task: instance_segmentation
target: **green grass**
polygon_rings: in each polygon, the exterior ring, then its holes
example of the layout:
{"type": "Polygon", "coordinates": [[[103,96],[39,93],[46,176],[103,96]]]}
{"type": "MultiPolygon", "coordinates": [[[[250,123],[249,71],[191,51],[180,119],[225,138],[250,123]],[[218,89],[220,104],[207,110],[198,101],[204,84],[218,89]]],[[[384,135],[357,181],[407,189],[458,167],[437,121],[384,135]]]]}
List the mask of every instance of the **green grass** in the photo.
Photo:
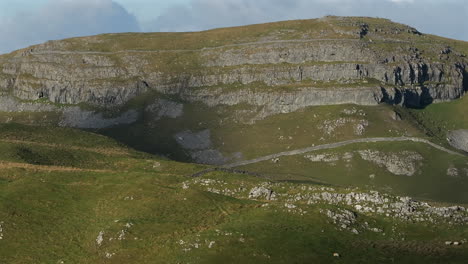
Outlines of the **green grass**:
{"type": "MultiPolygon", "coordinates": [[[[240,263],[376,263],[392,263],[395,259],[400,263],[462,263],[466,256],[466,247],[455,248],[439,247],[444,240],[462,239],[467,233],[466,228],[452,229],[442,224],[435,227],[398,221],[387,218],[361,215],[358,223],[367,222],[388,230],[386,236],[364,231],[360,236],[337,230],[319,210],[336,207],[321,205],[300,205],[309,214],[301,215],[289,213],[283,209],[282,201],[274,202],[268,207],[260,207],[263,203],[235,196],[220,195],[207,191],[205,187],[192,185],[185,190],[182,183],[196,181],[185,175],[204,169],[204,166],[174,162],[131,150],[110,139],[94,134],[71,129],[17,125],[0,125],[1,146],[0,163],[0,219],[3,237],[0,241],[0,263],[137,263],[240,263]],[[28,148],[34,155],[12,160],[22,148],[28,148]],[[62,168],[74,166],[82,170],[70,171],[47,170],[49,164],[62,168]],[[96,153],[95,148],[119,150],[124,153],[96,153]],[[27,168],[7,167],[8,162],[30,164],[27,168]],[[96,240],[100,231],[104,232],[102,245],[98,246],[96,240]],[[332,258],[333,252],[339,252],[342,258],[332,258]],[[108,171],[88,171],[89,168],[107,169],[108,171]],[[397,239],[404,232],[407,241],[397,239]],[[35,162],[43,157],[47,162],[35,162]],[[106,258],[106,253],[113,254],[111,258],[106,258]],[[123,229],[125,236],[119,240],[123,229]],[[98,164],[104,160],[108,165],[98,164]]],[[[263,179],[224,173],[212,173],[204,179],[217,181],[226,188],[243,188],[242,195],[247,195],[250,188],[263,183],[263,179]]],[[[280,192],[290,192],[301,186],[295,183],[284,183],[280,192]]]]}
{"type": "Polygon", "coordinates": [[[416,39],[416,35],[406,32],[408,27],[401,24],[394,23],[388,20],[364,17],[352,17],[348,18],[332,17],[328,17],[324,19],[296,20],[228,28],[222,28],[199,32],[165,33],[132,33],[110,34],[80,38],[67,39],[60,48],[64,50],[82,50],[105,51],[136,50],[163,50],[184,49],[189,50],[233,44],[258,41],[268,37],[279,40],[318,38],[316,37],[341,39],[344,38],[359,39],[359,34],[354,35],[340,34],[340,31],[355,31],[363,23],[368,23],[371,29],[376,28],[380,28],[386,31],[391,31],[400,30],[399,38],[416,39]]]}
{"type": "Polygon", "coordinates": [[[463,98],[450,102],[432,104],[423,109],[416,109],[408,110],[418,122],[434,136],[438,138],[441,142],[446,142],[446,136],[448,131],[462,129],[468,129],[468,116],[465,114],[468,109],[468,97],[464,96],[463,98]]]}
{"type": "Polygon", "coordinates": [[[13,123],[17,123],[35,125],[55,125],[59,122],[60,118],[60,114],[53,112],[0,112],[0,121],[2,124],[13,123]]]}
{"type": "MultiPolygon", "coordinates": [[[[238,189],[242,195],[221,195],[201,184],[185,189],[183,183],[197,181],[186,177],[208,166],[178,162],[150,154],[162,154],[171,159],[191,162],[190,153],[179,146],[174,137],[176,133],[188,130],[195,132],[210,128],[213,147],[227,156],[239,151],[245,159],[316,145],[364,137],[431,136],[431,140],[445,143],[445,133],[453,129],[468,128],[464,98],[456,102],[432,105],[422,110],[407,110],[383,105],[372,107],[347,105],[311,107],[290,114],[278,114],[253,121],[262,108],[245,105],[208,107],[202,104],[184,102],[184,115],[176,119],[164,118],[154,122],[155,116],[146,113],[134,124],[89,132],[48,126],[57,124],[60,118],[58,113],[0,113],[0,121],[43,125],[31,126],[15,124],[0,124],[0,220],[1,226],[0,263],[158,263],[466,263],[468,247],[444,247],[444,241],[462,240],[468,236],[466,225],[453,227],[444,224],[412,223],[377,215],[359,215],[358,224],[368,222],[385,230],[385,235],[366,231],[356,235],[338,230],[319,210],[353,209],[349,207],[300,203],[299,207],[309,213],[302,215],[286,212],[283,200],[269,202],[270,206],[261,207],[267,201],[254,201],[247,199],[250,189],[263,183],[266,179],[218,172],[205,175],[202,179],[218,181],[216,188],[238,189]],[[350,119],[329,134],[320,127],[327,121],[350,119]],[[364,119],[369,123],[363,135],[355,135],[355,124],[364,119]],[[95,242],[100,231],[104,231],[104,241],[100,247],[95,242]],[[398,122],[390,117],[396,109],[404,119],[398,122]],[[357,113],[348,115],[342,111],[354,108],[357,113]],[[332,258],[333,252],[339,252],[342,258],[332,258]],[[123,231],[126,239],[118,240],[123,231]]],[[[332,39],[328,42],[359,41],[357,31],[362,23],[368,23],[371,31],[360,43],[380,54],[397,50],[403,55],[411,45],[421,50],[424,59],[438,61],[439,50],[448,44],[466,55],[466,42],[412,34],[407,26],[373,18],[344,18],[328,17],[324,19],[292,21],[187,33],[110,34],[63,40],[57,50],[118,52],[128,50],[166,50],[158,53],[142,54],[127,52],[101,55],[119,67],[137,59],[142,65],[141,73],[164,73],[169,84],[181,72],[191,75],[228,73],[243,68],[252,75],[260,73],[272,65],[240,65],[222,68],[205,66],[207,60],[215,57],[202,57],[198,49],[220,47],[219,52],[242,48],[220,46],[260,41],[332,39]],[[410,41],[407,46],[393,40],[410,41]],[[384,31],[373,32],[378,27],[384,31]]],[[[338,155],[362,149],[372,149],[386,152],[415,151],[424,157],[421,167],[413,177],[392,175],[384,169],[363,160],[356,153],[350,164],[340,160],[336,165],[309,162],[302,156],[282,158],[277,165],[270,161],[248,166],[248,170],[260,172],[278,185],[278,194],[292,193],[305,186],[334,186],[338,192],[350,192],[349,188],[358,187],[362,190],[377,190],[399,195],[409,195],[436,203],[443,202],[468,203],[468,180],[463,171],[468,168],[466,158],[449,155],[422,144],[410,143],[378,143],[353,145],[324,152],[338,155]],[[447,176],[448,167],[458,168],[461,176],[452,178],[447,176]]],[[[210,87],[228,92],[238,89],[249,89],[255,91],[293,91],[304,87],[333,88],[375,87],[381,85],[380,80],[368,79],[349,83],[287,80],[290,84],[271,87],[263,83],[237,84],[210,87]]],[[[156,92],[135,97],[121,109],[105,110],[106,116],[112,116],[124,110],[135,109],[139,111],[162,96],[156,92]]],[[[115,78],[93,81],[95,85],[125,86],[140,81],[140,76],[127,79],[115,78]]],[[[36,77],[25,74],[20,79],[28,85],[40,88],[36,77]]],[[[340,63],[366,64],[364,62],[306,62],[300,65],[319,66],[340,63]]],[[[282,63],[272,66],[282,72],[293,69],[298,65],[282,63]]],[[[81,69],[88,66],[81,64],[69,64],[67,70],[81,69]]],[[[1,63],[25,50],[0,57],[1,63]]],[[[67,55],[80,63],[82,55],[67,55]]],[[[162,97],[179,102],[175,95],[162,97]]],[[[265,52],[266,47],[260,46],[254,52],[265,52]]]]}
{"type": "MultiPolygon", "coordinates": [[[[145,152],[169,154],[171,158],[183,161],[190,161],[188,154],[176,142],[174,135],[181,132],[189,130],[195,132],[207,129],[211,130],[211,140],[214,148],[219,150],[227,155],[240,151],[246,159],[304,147],[364,137],[376,137],[409,135],[420,136],[425,135],[409,121],[396,121],[391,118],[392,108],[384,105],[373,107],[346,105],[310,107],[293,113],[272,115],[262,120],[257,120],[254,125],[249,122],[256,117],[261,109],[246,105],[209,107],[203,104],[191,103],[184,103],[184,115],[176,119],[166,118],[155,121],[153,116],[147,113],[144,118],[135,124],[101,130],[100,132],[145,152]],[[339,127],[329,135],[319,128],[326,121],[333,121],[342,118],[352,120],[339,127]],[[364,135],[355,135],[354,126],[361,120],[367,120],[369,124],[364,135]],[[351,115],[347,115],[342,112],[354,108],[358,113],[351,115]],[[237,111],[248,111],[242,112],[241,119],[237,111]]],[[[151,96],[145,96],[130,104],[140,106],[152,103],[151,96]]]]}
{"type": "Polygon", "coordinates": [[[0,124],[0,140],[18,140],[29,141],[37,143],[56,143],[66,145],[85,147],[110,148],[123,148],[123,145],[107,137],[101,136],[96,134],[88,133],[79,130],[68,128],[62,128],[47,126],[30,126],[14,123],[10,124],[0,124]]]}
{"type": "Polygon", "coordinates": [[[329,154],[341,157],[345,153],[353,153],[353,158],[348,162],[342,159],[336,162],[312,162],[305,158],[306,154],[280,158],[280,162],[275,164],[270,161],[244,166],[243,169],[257,172],[277,180],[315,181],[338,186],[353,186],[378,190],[399,195],[405,195],[426,200],[468,203],[468,196],[465,190],[468,186],[468,177],[466,173],[468,158],[449,154],[435,149],[430,146],[418,143],[400,142],[393,142],[389,143],[379,143],[357,144],[326,151],[312,152],[307,154],[329,154]],[[418,153],[424,158],[420,166],[416,166],[417,170],[413,176],[395,175],[384,168],[371,162],[363,160],[356,151],[368,149],[385,153],[400,153],[405,150],[418,153]],[[447,175],[448,168],[457,168],[460,174],[456,177],[447,175]]]}

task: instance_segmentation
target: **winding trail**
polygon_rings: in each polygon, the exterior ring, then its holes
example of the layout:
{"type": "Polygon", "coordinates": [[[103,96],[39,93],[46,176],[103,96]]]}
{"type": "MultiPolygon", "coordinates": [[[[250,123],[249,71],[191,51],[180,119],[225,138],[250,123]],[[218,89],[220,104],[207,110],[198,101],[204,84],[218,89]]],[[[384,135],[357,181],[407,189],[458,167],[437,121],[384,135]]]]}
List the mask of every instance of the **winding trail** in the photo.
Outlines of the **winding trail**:
{"type": "Polygon", "coordinates": [[[242,161],[222,166],[222,168],[233,168],[261,162],[285,156],[292,156],[306,153],[320,150],[331,149],[341,147],[352,144],[361,143],[393,142],[400,142],[409,141],[427,144],[437,149],[442,151],[453,155],[464,156],[463,154],[450,150],[442,146],[436,144],[425,139],[413,137],[377,137],[375,138],[368,138],[356,139],[333,143],[314,146],[306,148],[283,152],[278,153],[261,157],[254,159],[242,161]]]}

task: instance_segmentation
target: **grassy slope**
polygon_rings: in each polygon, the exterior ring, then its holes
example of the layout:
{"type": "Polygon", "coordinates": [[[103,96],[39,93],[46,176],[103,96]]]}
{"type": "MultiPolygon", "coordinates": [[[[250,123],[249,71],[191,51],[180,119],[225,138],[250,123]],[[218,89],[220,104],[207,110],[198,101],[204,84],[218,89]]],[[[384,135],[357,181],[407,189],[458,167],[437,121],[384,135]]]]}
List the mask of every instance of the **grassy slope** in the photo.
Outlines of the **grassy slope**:
{"type": "Polygon", "coordinates": [[[468,96],[465,96],[458,100],[451,102],[430,105],[424,109],[419,109],[407,110],[425,129],[441,141],[446,142],[446,135],[448,131],[460,129],[468,129],[468,115],[464,114],[468,111],[468,96]]]}
{"type": "Polygon", "coordinates": [[[236,152],[241,152],[246,159],[304,147],[332,142],[364,137],[377,137],[409,135],[414,136],[425,136],[418,128],[408,121],[396,121],[391,118],[394,108],[384,105],[373,107],[346,105],[311,107],[296,112],[271,116],[252,124],[244,123],[258,114],[256,110],[248,106],[237,106],[231,107],[223,106],[211,108],[201,104],[188,104],[184,104],[184,115],[176,119],[164,118],[155,122],[153,116],[147,114],[144,119],[135,124],[118,128],[105,129],[101,132],[129,145],[146,152],[171,154],[171,158],[187,161],[187,157],[175,140],[174,134],[188,130],[195,132],[210,128],[214,148],[219,149],[226,155],[236,152]],[[319,128],[324,122],[340,119],[351,120],[339,126],[329,135],[319,128]],[[367,120],[369,124],[364,135],[355,135],[354,126],[361,120],[367,120]],[[343,111],[356,109],[356,114],[346,115],[343,111]],[[238,111],[245,111],[240,120],[238,111]]]}
{"type": "MultiPolygon", "coordinates": [[[[378,54],[388,54],[382,58],[389,57],[396,53],[403,54],[408,52],[408,48],[417,47],[424,57],[431,61],[440,60],[437,56],[444,47],[451,46],[463,54],[467,55],[467,42],[453,40],[429,35],[422,36],[412,33],[413,28],[384,19],[360,17],[327,17],[319,19],[286,21],[229,28],[222,28],[198,32],[164,33],[132,33],[108,34],[86,37],[73,38],[48,43],[17,51],[11,54],[0,57],[0,65],[2,57],[7,58],[30,49],[64,51],[123,52],[116,54],[101,54],[106,60],[110,60],[116,66],[124,67],[129,64],[138,62],[146,72],[164,72],[168,77],[180,72],[198,74],[202,69],[209,72],[210,68],[203,66],[208,57],[200,56],[199,50],[225,46],[229,49],[236,49],[232,45],[250,43],[254,42],[312,40],[320,39],[330,42],[342,43],[342,40],[360,40],[359,32],[361,24],[366,23],[370,26],[368,34],[361,43],[378,54]],[[124,51],[163,51],[154,53],[129,53],[124,51]],[[179,52],[170,52],[174,50],[179,52]]],[[[84,67],[82,56],[75,57],[68,53],[67,57],[75,61],[66,67],[84,67]]],[[[123,81],[110,79],[100,81],[112,81],[115,85],[123,81]]],[[[262,45],[258,44],[256,49],[260,50],[262,45]]],[[[214,67],[217,72],[219,67],[214,67]]]]}
{"type": "Polygon", "coordinates": [[[274,179],[304,181],[315,181],[342,186],[354,186],[379,190],[400,195],[407,195],[427,200],[468,203],[468,194],[466,190],[468,186],[468,176],[465,171],[468,167],[468,158],[460,156],[451,155],[423,144],[403,142],[389,143],[356,144],[332,150],[315,152],[308,154],[331,154],[339,157],[346,153],[353,153],[354,157],[349,162],[342,160],[335,162],[312,162],[302,155],[281,158],[279,163],[275,164],[270,161],[245,166],[244,169],[269,175],[274,179]],[[405,150],[419,153],[424,159],[413,176],[403,176],[395,175],[373,163],[362,159],[356,151],[367,150],[380,151],[386,153],[400,153],[405,150]],[[448,168],[457,168],[460,173],[457,177],[447,175],[448,168]]]}
{"type": "MultiPolygon", "coordinates": [[[[303,216],[289,213],[273,202],[269,208],[258,208],[262,203],[210,193],[201,188],[182,189],[182,182],[187,181],[185,175],[203,168],[197,165],[183,164],[163,160],[122,147],[114,141],[100,136],[68,129],[34,128],[16,125],[1,125],[0,130],[3,139],[8,139],[11,143],[3,143],[0,170],[0,218],[3,238],[0,242],[0,263],[125,263],[217,263],[221,261],[228,263],[311,263],[392,263],[395,259],[400,263],[462,263],[467,256],[466,246],[458,248],[439,246],[447,239],[461,239],[466,233],[465,229],[452,230],[443,225],[428,229],[425,225],[395,222],[388,219],[362,215],[359,221],[367,221],[389,230],[396,224],[400,233],[405,233],[407,241],[397,242],[398,234],[389,231],[387,237],[366,231],[359,236],[336,230],[319,211],[323,205],[306,206],[310,213],[303,216]],[[81,148],[81,151],[71,151],[74,156],[62,156],[67,162],[53,163],[60,166],[74,166],[80,170],[70,171],[51,170],[48,162],[41,167],[36,163],[18,156],[17,147],[26,147],[53,160],[60,160],[60,154],[65,149],[81,148]],[[100,231],[104,231],[104,240],[101,246],[96,245],[96,239],[100,231]],[[12,163],[31,163],[29,168],[15,168],[12,163]],[[337,251],[344,257],[335,260],[331,255],[337,251]],[[40,144],[50,144],[53,139],[56,146],[36,146],[40,144]],[[88,170],[104,168],[109,171],[94,172],[88,170]],[[95,148],[112,151],[98,154],[95,148]],[[37,144],[21,143],[18,141],[33,141],[37,144]],[[123,229],[125,234],[122,240],[118,239],[123,229]],[[114,254],[110,259],[106,258],[106,253],[114,254]],[[131,227],[125,228],[126,223],[131,223],[131,227]],[[209,247],[211,240],[216,243],[209,247]],[[191,248],[185,253],[184,248],[191,248]]],[[[225,182],[228,187],[242,186],[248,190],[264,181],[257,178],[216,173],[205,177],[225,182]]]]}
{"type": "MultiPolygon", "coordinates": [[[[231,262],[262,263],[321,262],[366,263],[419,262],[462,263],[468,257],[466,248],[449,248],[441,246],[443,241],[467,237],[466,229],[451,230],[444,226],[435,227],[416,224],[398,224],[408,236],[407,242],[396,242],[397,236],[378,237],[374,233],[357,236],[337,231],[319,212],[320,204],[306,209],[314,213],[305,216],[291,215],[275,207],[259,210],[260,203],[218,195],[195,188],[184,190],[180,186],[188,174],[201,170],[203,166],[171,162],[126,148],[106,138],[69,129],[33,128],[22,126],[0,126],[0,218],[4,236],[0,243],[0,263],[56,263],[62,260],[66,263],[170,263],[187,262],[206,263],[231,262]],[[181,240],[204,244],[201,248],[184,253],[182,247],[175,242],[181,240]],[[100,248],[96,244],[96,235],[104,229],[106,240],[100,248]],[[126,223],[133,223],[124,240],[117,240],[126,223]],[[332,259],[332,252],[341,252],[343,259],[332,259]],[[207,241],[215,241],[217,246],[209,249],[207,241]],[[110,260],[105,258],[106,253],[117,253],[110,260]],[[245,243],[239,242],[240,234],[245,235],[245,243]],[[219,235],[218,230],[236,235],[219,235]]],[[[158,122],[158,134],[148,131],[143,123],[105,133],[141,149],[160,152],[174,151],[173,133],[188,129],[199,130],[212,128],[216,143],[224,153],[241,150],[247,158],[314,144],[348,139],[352,128],[348,126],[322,141],[316,125],[324,120],[342,117],[343,106],[307,109],[303,112],[272,117],[253,126],[233,123],[222,127],[211,118],[236,109],[219,109],[220,113],[188,104],[185,117],[174,120],[164,119],[158,122]],[[287,139],[280,142],[281,135],[287,139]],[[132,142],[136,138],[145,140],[132,142]]],[[[151,50],[156,49],[194,49],[263,40],[313,38],[323,30],[322,38],[359,38],[335,33],[336,27],[345,29],[346,25],[337,25],[311,20],[286,22],[216,30],[199,33],[115,34],[66,40],[62,50],[119,51],[129,49],[151,50]]],[[[457,159],[421,146],[381,145],[379,149],[391,150],[409,148],[422,152],[427,162],[424,174],[412,178],[398,179],[357,159],[352,165],[360,170],[347,170],[343,167],[311,166],[293,158],[289,161],[307,181],[309,176],[340,185],[353,184],[367,188],[391,187],[395,192],[443,200],[465,199],[466,181],[446,180],[444,171],[450,163],[461,168],[465,160],[457,159]],[[377,173],[378,184],[369,181],[369,173],[377,173]],[[446,184],[444,193],[436,193],[441,184],[446,184]]],[[[464,115],[452,116],[464,112],[463,100],[447,104],[436,105],[416,111],[428,128],[436,128],[446,123],[448,127],[466,128],[464,115]],[[426,116],[433,116],[441,122],[431,125],[426,116]]],[[[403,134],[422,135],[411,123],[390,121],[388,107],[365,109],[371,124],[365,136],[394,136],[403,134]]],[[[159,58],[153,58],[155,63],[178,62],[166,70],[199,69],[199,58],[191,53],[180,57],[170,53],[159,58]]],[[[398,38],[416,41],[423,52],[429,44],[450,45],[465,53],[466,43],[402,33],[398,38]]],[[[253,186],[261,180],[230,175],[216,174],[208,177],[223,180],[229,179],[232,186],[253,186]]],[[[392,44],[375,39],[373,46],[383,50],[392,50],[392,44]]],[[[369,217],[383,226],[395,224],[389,220],[369,217]]],[[[262,164],[255,168],[271,173],[272,164],[262,164]]],[[[38,117],[22,115],[15,117],[20,121],[31,121],[38,117]]],[[[284,159],[274,172],[290,171],[291,167],[283,168],[284,159]]],[[[187,154],[175,150],[173,157],[183,159],[187,154]]],[[[368,23],[381,23],[375,20],[359,18],[368,23]]]]}
{"type": "MultiPolygon", "coordinates": [[[[394,40],[395,36],[401,40],[419,41],[424,42],[419,36],[408,31],[412,29],[405,25],[396,23],[386,19],[363,17],[327,17],[319,19],[285,21],[236,27],[222,28],[198,32],[164,33],[130,33],[108,34],[95,36],[66,39],[55,49],[66,51],[72,51],[76,50],[83,51],[89,50],[98,51],[149,50],[190,50],[261,41],[301,39],[360,39],[358,30],[363,23],[368,23],[370,30],[369,34],[394,40]],[[381,31],[372,31],[376,28],[381,31]],[[394,35],[389,38],[388,34],[394,35]]],[[[448,41],[460,43],[456,41],[442,38],[437,38],[440,42],[448,41]]]]}

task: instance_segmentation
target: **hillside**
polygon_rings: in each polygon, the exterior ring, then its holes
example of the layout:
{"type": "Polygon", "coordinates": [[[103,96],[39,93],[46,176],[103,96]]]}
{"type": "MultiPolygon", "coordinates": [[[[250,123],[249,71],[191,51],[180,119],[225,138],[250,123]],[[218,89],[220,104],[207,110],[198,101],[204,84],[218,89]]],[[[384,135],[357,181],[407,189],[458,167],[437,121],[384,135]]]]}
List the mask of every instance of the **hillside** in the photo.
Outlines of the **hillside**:
{"type": "Polygon", "coordinates": [[[0,263],[254,263],[464,263],[468,256],[468,127],[466,93],[468,89],[468,43],[420,33],[417,29],[384,19],[361,17],[329,17],[319,19],[291,21],[182,33],[139,33],[109,34],[52,41],[0,56],[0,263]]]}
{"type": "Polygon", "coordinates": [[[289,263],[293,260],[299,263],[375,263],[376,259],[381,263],[464,263],[467,257],[468,213],[466,209],[433,202],[428,204],[405,197],[398,197],[364,189],[335,187],[309,182],[284,182],[229,172],[212,172],[195,179],[188,175],[205,170],[206,166],[179,163],[131,150],[105,137],[70,129],[16,125],[0,125],[2,152],[0,158],[0,263],[217,263],[221,260],[228,263],[289,263]]]}

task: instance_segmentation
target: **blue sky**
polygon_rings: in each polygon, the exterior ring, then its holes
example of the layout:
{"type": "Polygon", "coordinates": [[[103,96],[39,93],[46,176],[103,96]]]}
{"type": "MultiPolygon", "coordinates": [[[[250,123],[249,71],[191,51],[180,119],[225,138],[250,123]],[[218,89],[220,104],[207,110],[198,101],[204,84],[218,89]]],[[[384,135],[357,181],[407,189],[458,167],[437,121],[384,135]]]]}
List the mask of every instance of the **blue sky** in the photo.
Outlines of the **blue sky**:
{"type": "MultiPolygon", "coordinates": [[[[124,7],[131,13],[137,16],[137,18],[143,22],[148,20],[152,20],[170,7],[178,4],[187,5],[191,0],[115,0],[115,2],[120,4],[124,7]]],[[[14,13],[37,9],[46,4],[50,0],[0,0],[0,17],[8,16],[14,13]]]]}
{"type": "Polygon", "coordinates": [[[189,31],[203,30],[213,28],[283,20],[315,18],[327,15],[365,16],[373,16],[389,18],[395,21],[411,25],[424,32],[468,41],[468,29],[466,25],[468,10],[467,0],[0,0],[0,54],[49,40],[104,33],[128,32],[189,31]]]}

